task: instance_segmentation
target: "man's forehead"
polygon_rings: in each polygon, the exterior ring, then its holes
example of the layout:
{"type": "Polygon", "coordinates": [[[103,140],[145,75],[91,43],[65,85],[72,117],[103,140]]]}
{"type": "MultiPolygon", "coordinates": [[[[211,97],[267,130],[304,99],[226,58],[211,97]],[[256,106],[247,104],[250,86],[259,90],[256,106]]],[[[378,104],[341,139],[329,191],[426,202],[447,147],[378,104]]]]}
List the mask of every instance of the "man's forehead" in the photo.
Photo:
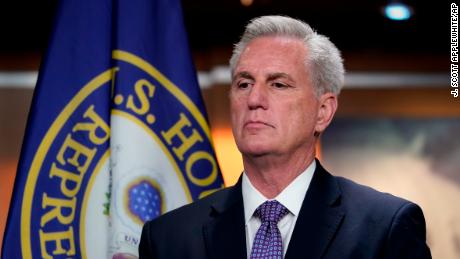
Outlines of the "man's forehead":
{"type": "Polygon", "coordinates": [[[286,35],[262,35],[264,36],[260,36],[256,37],[250,41],[248,43],[246,46],[250,46],[252,44],[257,43],[276,44],[289,44],[295,42],[303,43],[302,42],[304,41],[300,38],[286,35]]]}
{"type": "Polygon", "coordinates": [[[263,36],[251,40],[242,52],[232,74],[232,80],[239,78],[249,78],[257,76],[262,76],[266,78],[281,77],[289,77],[285,75],[295,76],[292,74],[297,74],[300,72],[295,70],[300,69],[305,63],[307,52],[302,40],[296,38],[284,36],[263,36]]]}

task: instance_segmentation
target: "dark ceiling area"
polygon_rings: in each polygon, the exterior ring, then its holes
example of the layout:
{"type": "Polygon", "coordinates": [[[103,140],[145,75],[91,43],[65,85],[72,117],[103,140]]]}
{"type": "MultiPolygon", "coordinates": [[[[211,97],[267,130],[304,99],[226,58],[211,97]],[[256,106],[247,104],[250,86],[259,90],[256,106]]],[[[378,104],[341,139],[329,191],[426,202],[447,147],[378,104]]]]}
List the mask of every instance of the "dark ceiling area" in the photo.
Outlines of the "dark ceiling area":
{"type": "MultiPolygon", "coordinates": [[[[415,14],[410,20],[399,22],[389,20],[382,15],[382,9],[388,1],[351,0],[347,1],[335,0],[310,1],[292,0],[254,0],[253,4],[248,7],[242,6],[239,0],[183,0],[184,18],[192,50],[202,52],[215,47],[228,47],[237,41],[246,23],[253,17],[269,14],[282,14],[303,19],[320,33],[328,36],[344,52],[355,52],[360,53],[373,52],[382,53],[449,56],[450,30],[450,4],[442,1],[423,1],[405,0],[404,2],[413,8],[415,14]]],[[[18,1],[0,4],[0,53],[44,52],[51,29],[55,8],[58,1],[45,0],[43,1],[18,1]]]]}
{"type": "Polygon", "coordinates": [[[193,48],[205,48],[209,45],[234,43],[238,38],[248,20],[257,16],[271,14],[282,14],[302,19],[308,23],[320,33],[329,37],[341,50],[348,51],[374,50],[378,51],[427,53],[438,54],[449,53],[450,3],[442,4],[438,1],[404,1],[414,9],[414,15],[410,20],[399,22],[389,20],[383,16],[382,9],[388,1],[351,0],[347,1],[335,0],[310,1],[290,0],[255,0],[253,5],[249,7],[242,6],[239,1],[185,0],[183,4],[189,35],[193,48]]]}

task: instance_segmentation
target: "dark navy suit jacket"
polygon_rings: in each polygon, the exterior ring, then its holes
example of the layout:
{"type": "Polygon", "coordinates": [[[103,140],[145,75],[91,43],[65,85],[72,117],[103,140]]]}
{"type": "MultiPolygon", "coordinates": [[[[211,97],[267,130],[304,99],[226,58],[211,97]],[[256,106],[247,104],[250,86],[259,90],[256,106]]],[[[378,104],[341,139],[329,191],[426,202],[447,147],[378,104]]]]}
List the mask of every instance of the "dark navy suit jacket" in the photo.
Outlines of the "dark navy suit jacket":
{"type": "MultiPolygon", "coordinates": [[[[408,201],[355,183],[349,180],[329,174],[317,161],[317,167],[303,203],[286,254],[285,259],[303,258],[314,259],[322,258],[333,259],[344,259],[377,258],[394,259],[431,258],[430,251],[425,241],[426,234],[424,217],[421,209],[415,204],[408,201]]],[[[170,212],[144,225],[139,248],[139,258],[176,259],[203,259],[207,258],[222,259],[247,259],[246,248],[244,213],[241,180],[236,185],[217,192],[205,198],[170,212]]]]}

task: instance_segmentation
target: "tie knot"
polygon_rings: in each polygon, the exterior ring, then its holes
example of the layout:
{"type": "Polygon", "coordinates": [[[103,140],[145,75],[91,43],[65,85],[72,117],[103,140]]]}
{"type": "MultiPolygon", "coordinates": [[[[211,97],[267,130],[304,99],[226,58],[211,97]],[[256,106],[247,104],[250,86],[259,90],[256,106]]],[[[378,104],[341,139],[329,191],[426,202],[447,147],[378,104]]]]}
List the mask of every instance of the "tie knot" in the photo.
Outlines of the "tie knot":
{"type": "Polygon", "coordinates": [[[273,222],[278,223],[288,212],[287,208],[285,208],[282,204],[275,200],[271,200],[273,201],[267,201],[260,205],[256,210],[254,215],[260,218],[262,222],[273,222]]]}

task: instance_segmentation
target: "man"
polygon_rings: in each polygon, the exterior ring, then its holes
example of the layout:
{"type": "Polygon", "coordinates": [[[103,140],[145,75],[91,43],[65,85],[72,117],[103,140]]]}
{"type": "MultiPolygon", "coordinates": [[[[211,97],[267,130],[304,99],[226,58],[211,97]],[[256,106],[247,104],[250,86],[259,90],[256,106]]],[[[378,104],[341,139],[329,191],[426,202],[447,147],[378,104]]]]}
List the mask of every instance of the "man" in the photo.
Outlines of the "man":
{"type": "Polygon", "coordinates": [[[330,123],[337,108],[337,97],[343,84],[344,70],[339,51],[327,38],[314,32],[307,24],[291,18],[279,16],[264,16],[251,21],[241,40],[235,47],[230,63],[232,71],[232,83],[230,94],[232,129],[238,147],[242,154],[244,173],[236,185],[217,192],[201,200],[168,213],[146,224],[143,229],[139,250],[140,258],[332,258],[431,258],[430,251],[425,242],[425,222],[421,209],[413,203],[331,175],[315,159],[315,144],[319,136],[330,123]]]}

